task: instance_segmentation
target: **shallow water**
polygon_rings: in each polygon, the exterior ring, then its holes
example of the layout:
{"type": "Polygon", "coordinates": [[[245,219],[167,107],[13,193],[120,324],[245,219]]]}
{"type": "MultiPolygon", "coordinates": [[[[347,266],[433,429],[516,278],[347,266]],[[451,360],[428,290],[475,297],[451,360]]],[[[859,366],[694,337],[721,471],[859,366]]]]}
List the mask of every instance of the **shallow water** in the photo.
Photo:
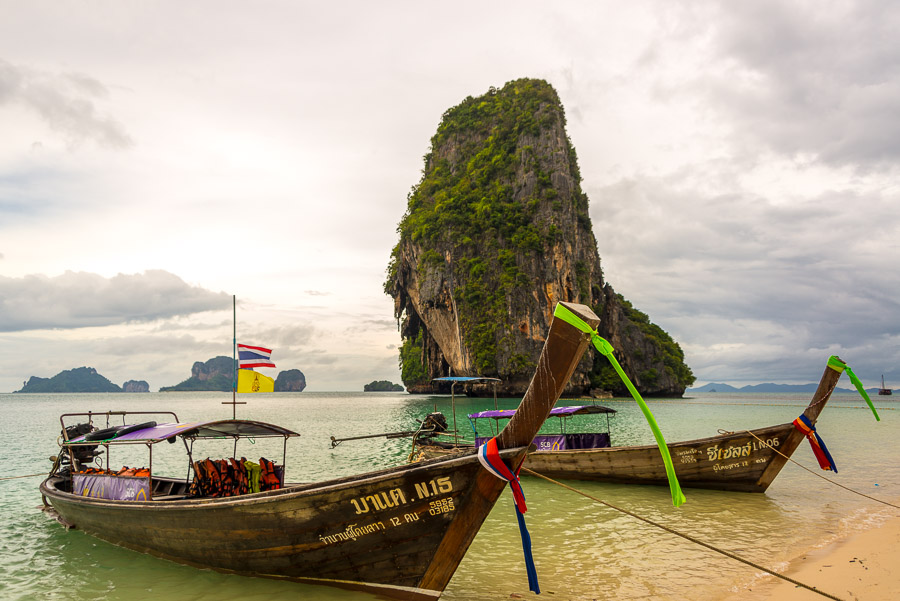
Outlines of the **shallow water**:
{"type": "MultiPolygon", "coordinates": [[[[558,599],[675,600],[712,601],[753,584],[758,575],[755,570],[542,480],[523,478],[529,511],[526,516],[543,596],[558,599]]],[[[170,601],[282,599],[365,600],[375,596],[323,587],[223,574],[183,566],[110,545],[75,530],[68,532],[40,511],[39,477],[0,481],[0,600],[36,599],[128,600],[160,596],[170,601]]],[[[567,482],[579,490],[762,565],[777,568],[809,548],[897,515],[898,511],[841,489],[789,463],[765,495],[684,489],[688,502],[679,509],[672,508],[668,488],[567,482]]],[[[283,393],[251,396],[248,405],[237,406],[238,416],[277,423],[302,434],[287,445],[287,480],[314,481],[396,465],[406,460],[410,439],[349,441],[332,450],[329,439],[411,429],[436,406],[452,420],[449,397],[421,397],[398,393],[283,393]]],[[[217,393],[152,393],[140,394],[0,395],[0,478],[47,471],[58,448],[59,415],[66,412],[151,409],[175,411],[181,421],[231,417],[230,395],[217,393]]],[[[832,398],[817,425],[840,470],[827,476],[854,490],[895,503],[900,499],[899,416],[894,403],[875,398],[883,421],[877,423],[858,396],[838,394],[832,398]]],[[[511,495],[504,491],[442,597],[451,601],[507,600],[513,594],[530,597],[511,495]]],[[[788,422],[801,413],[809,398],[802,395],[747,395],[706,393],[686,400],[647,400],[668,441],[714,436],[719,429],[740,430],[788,422]]],[[[618,411],[611,421],[614,445],[653,443],[652,436],[634,402],[617,399],[602,402],[618,411]]],[[[152,462],[155,473],[183,476],[186,471],[182,445],[156,445],[152,462]]],[[[238,447],[238,454],[282,460],[282,443],[262,440],[238,447]]],[[[492,399],[456,398],[459,432],[471,432],[465,413],[494,407],[492,399]]],[[[121,451],[112,461],[132,465],[146,465],[144,452],[134,447],[135,457],[121,451]]],[[[793,458],[822,474],[806,442],[793,458]]],[[[232,454],[229,448],[204,447],[203,455],[232,454]]],[[[586,428],[591,421],[607,422],[604,415],[578,418],[586,428]]],[[[517,400],[500,399],[500,407],[515,407],[517,400]]]]}

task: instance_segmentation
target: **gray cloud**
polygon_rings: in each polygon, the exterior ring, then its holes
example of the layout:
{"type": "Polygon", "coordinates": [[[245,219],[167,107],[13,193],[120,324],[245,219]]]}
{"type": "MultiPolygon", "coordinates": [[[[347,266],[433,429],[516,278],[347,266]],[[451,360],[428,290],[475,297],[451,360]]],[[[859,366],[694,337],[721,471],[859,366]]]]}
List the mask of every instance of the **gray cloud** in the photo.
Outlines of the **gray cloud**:
{"type": "Polygon", "coordinates": [[[241,331],[249,333],[242,335],[243,341],[250,344],[258,344],[273,348],[273,360],[290,349],[302,348],[311,345],[316,337],[321,335],[313,326],[302,324],[295,324],[278,327],[262,327],[250,325],[241,327],[241,331]]]}
{"type": "MultiPolygon", "coordinates": [[[[716,66],[699,76],[700,89],[708,89],[712,108],[724,116],[744,140],[752,140],[781,154],[808,156],[833,166],[852,166],[864,169],[892,167],[900,155],[900,48],[894,40],[900,23],[900,8],[895,3],[872,0],[832,3],[826,11],[816,4],[767,1],[706,7],[712,11],[710,29],[716,66]]],[[[686,85],[697,86],[697,80],[686,85]]]]}
{"type": "Polygon", "coordinates": [[[109,278],[90,273],[69,271],[56,277],[34,275],[21,278],[0,277],[0,331],[9,332],[53,328],[66,329],[148,321],[175,316],[230,308],[231,297],[221,292],[216,293],[196,286],[190,286],[174,274],[159,270],[149,270],[141,274],[126,275],[122,274],[109,278]]]}
{"type": "Polygon", "coordinates": [[[101,114],[95,102],[108,96],[108,89],[97,80],[78,73],[50,74],[14,65],[0,58],[0,105],[7,103],[21,104],[36,112],[50,127],[64,136],[71,146],[91,139],[101,145],[118,149],[129,148],[134,142],[120,123],[111,117],[101,114]]]}
{"type": "Polygon", "coordinates": [[[666,178],[635,177],[592,192],[592,218],[609,283],[681,342],[694,373],[705,380],[769,374],[763,378],[804,379],[803,372],[813,371],[812,380],[828,355],[844,353],[860,374],[872,377],[900,362],[896,341],[900,336],[900,281],[896,277],[900,225],[892,196],[833,191],[788,204],[738,191],[716,196],[691,187],[680,175],[666,178]]]}

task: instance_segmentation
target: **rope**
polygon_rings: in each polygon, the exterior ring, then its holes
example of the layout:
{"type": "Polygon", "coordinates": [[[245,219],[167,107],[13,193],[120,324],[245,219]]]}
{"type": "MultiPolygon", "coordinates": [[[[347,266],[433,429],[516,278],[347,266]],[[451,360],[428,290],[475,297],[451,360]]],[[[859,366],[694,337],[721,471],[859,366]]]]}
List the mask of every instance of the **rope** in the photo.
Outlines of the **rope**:
{"type": "Polygon", "coordinates": [[[523,467],[522,471],[592,500],[643,522],[685,539],[696,544],[761,571],[781,579],[835,601],[844,601],[843,599],[791,578],[773,571],[760,565],[695,538],[611,504],[579,490],[523,467]]]}
{"type": "Polygon", "coordinates": [[[9,480],[13,479],[24,478],[40,476],[47,476],[46,472],[41,473],[26,475],[8,477],[4,477],[0,478],[0,480],[9,480]]]}
{"type": "MultiPolygon", "coordinates": [[[[702,405],[725,406],[756,406],[779,407],[798,407],[807,408],[809,404],[760,403],[741,402],[737,403],[720,403],[701,401],[692,402],[680,401],[674,401],[654,399],[649,399],[647,403],[660,404],[702,405]]],[[[628,399],[592,399],[595,401],[600,401],[604,404],[615,403],[628,403],[633,402],[628,399]]],[[[868,407],[862,406],[831,406],[829,411],[844,409],[864,409],[868,410],[868,407]]],[[[898,408],[892,407],[877,407],[879,411],[895,410],[898,408]]],[[[583,400],[581,399],[576,399],[572,402],[583,400]]]]}
{"type": "Polygon", "coordinates": [[[789,456],[782,453],[764,441],[748,430],[744,432],[749,434],[776,453],[808,472],[832,484],[850,492],[894,508],[900,509],[900,506],[891,503],[868,495],[850,488],[834,481],[810,469],[794,460],[789,456]]]}

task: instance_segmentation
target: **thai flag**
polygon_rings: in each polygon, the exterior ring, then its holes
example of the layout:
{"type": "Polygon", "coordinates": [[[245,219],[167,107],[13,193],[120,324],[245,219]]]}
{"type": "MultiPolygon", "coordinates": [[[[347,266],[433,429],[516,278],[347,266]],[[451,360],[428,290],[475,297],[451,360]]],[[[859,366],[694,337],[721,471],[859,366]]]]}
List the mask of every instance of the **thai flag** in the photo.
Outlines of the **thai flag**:
{"type": "Polygon", "coordinates": [[[244,369],[250,369],[258,367],[268,367],[275,368],[276,366],[271,360],[271,356],[272,350],[264,347],[246,345],[242,344],[237,344],[238,350],[239,368],[244,369]]]}

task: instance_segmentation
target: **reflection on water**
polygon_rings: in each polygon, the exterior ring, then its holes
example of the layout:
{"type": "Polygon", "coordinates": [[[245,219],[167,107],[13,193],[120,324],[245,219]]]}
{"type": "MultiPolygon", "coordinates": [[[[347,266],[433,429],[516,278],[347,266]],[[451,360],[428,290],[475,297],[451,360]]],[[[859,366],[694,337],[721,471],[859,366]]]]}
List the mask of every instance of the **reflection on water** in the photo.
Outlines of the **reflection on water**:
{"type": "MultiPolygon", "coordinates": [[[[526,515],[542,590],[556,599],[685,599],[712,601],[754,581],[755,570],[544,481],[528,477],[522,478],[529,510],[526,515]]],[[[0,481],[0,570],[0,599],[61,599],[120,600],[158,596],[172,601],[269,599],[365,600],[374,596],[329,588],[228,575],[183,566],[112,546],[77,531],[67,532],[40,512],[39,478],[0,481]]],[[[756,562],[774,568],[822,540],[891,514],[880,505],[836,488],[789,463],[765,495],[686,489],[687,504],[673,509],[668,488],[568,482],[586,493],[756,562]]],[[[288,481],[319,481],[403,463],[410,449],[410,440],[378,438],[346,442],[332,450],[329,439],[415,429],[435,405],[452,420],[449,397],[419,397],[393,393],[287,393],[252,397],[248,406],[238,406],[238,416],[278,423],[302,434],[287,445],[288,481]]],[[[176,411],[182,421],[230,417],[229,396],[215,393],[117,395],[0,395],[0,451],[4,459],[1,477],[39,472],[50,467],[48,457],[56,452],[60,412],[155,409],[176,411]]],[[[897,412],[885,409],[878,424],[855,397],[839,395],[829,404],[817,425],[841,471],[834,479],[852,488],[889,500],[900,498],[897,412]]],[[[450,601],[507,599],[513,594],[530,597],[511,495],[505,492],[485,523],[444,595],[450,601]]],[[[712,436],[720,429],[737,430],[790,422],[806,404],[802,396],[736,395],[709,394],[681,401],[648,401],[668,441],[712,436]]],[[[620,399],[604,402],[618,411],[611,421],[614,445],[653,443],[652,435],[635,404],[620,399]]],[[[187,474],[182,444],[154,447],[153,471],[179,476],[187,474]]],[[[238,454],[253,459],[263,456],[280,460],[284,449],[280,441],[258,440],[240,445],[238,454]]],[[[472,437],[466,413],[493,408],[493,399],[456,398],[459,433],[472,437]]],[[[231,443],[196,443],[195,457],[232,455],[231,443]]],[[[606,426],[605,416],[582,416],[568,423],[570,432],[606,426]]],[[[117,453],[112,462],[144,465],[145,450],[140,446],[117,453]]],[[[819,471],[806,442],[794,457],[819,471]]],[[[499,399],[500,408],[516,407],[516,399],[499,399]]],[[[544,431],[558,428],[558,420],[549,421],[544,431]]],[[[478,432],[488,434],[487,422],[481,420],[478,432]]]]}

